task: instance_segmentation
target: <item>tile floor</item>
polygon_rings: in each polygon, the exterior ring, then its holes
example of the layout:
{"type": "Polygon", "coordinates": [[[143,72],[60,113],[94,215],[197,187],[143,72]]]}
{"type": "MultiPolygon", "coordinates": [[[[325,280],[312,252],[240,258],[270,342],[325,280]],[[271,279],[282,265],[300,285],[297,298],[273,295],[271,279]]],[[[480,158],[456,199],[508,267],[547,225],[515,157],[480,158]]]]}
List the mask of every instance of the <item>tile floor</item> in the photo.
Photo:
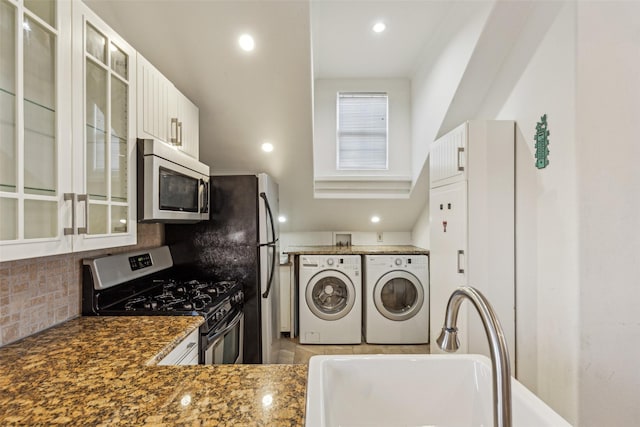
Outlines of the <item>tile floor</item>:
{"type": "Polygon", "coordinates": [[[430,349],[429,344],[413,345],[388,345],[370,344],[362,343],[358,345],[312,345],[300,344],[298,338],[283,338],[281,340],[281,347],[278,359],[278,363],[283,364],[307,364],[311,356],[318,355],[341,354],[430,354],[430,349]]]}

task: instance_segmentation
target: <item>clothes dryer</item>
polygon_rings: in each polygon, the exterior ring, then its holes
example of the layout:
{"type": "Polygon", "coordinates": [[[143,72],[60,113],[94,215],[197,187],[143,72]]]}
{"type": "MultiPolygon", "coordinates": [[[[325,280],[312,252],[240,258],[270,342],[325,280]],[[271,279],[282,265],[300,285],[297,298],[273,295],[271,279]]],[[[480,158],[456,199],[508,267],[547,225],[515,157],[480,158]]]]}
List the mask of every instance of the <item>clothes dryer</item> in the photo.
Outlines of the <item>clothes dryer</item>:
{"type": "Polygon", "coordinates": [[[299,328],[300,344],[359,344],[362,340],[362,288],[361,257],[357,255],[302,255],[299,259],[299,328]]]}
{"type": "Polygon", "coordinates": [[[424,255],[366,255],[365,260],[365,314],[364,318],[365,342],[375,344],[420,344],[429,342],[429,279],[428,256],[424,255]]]}

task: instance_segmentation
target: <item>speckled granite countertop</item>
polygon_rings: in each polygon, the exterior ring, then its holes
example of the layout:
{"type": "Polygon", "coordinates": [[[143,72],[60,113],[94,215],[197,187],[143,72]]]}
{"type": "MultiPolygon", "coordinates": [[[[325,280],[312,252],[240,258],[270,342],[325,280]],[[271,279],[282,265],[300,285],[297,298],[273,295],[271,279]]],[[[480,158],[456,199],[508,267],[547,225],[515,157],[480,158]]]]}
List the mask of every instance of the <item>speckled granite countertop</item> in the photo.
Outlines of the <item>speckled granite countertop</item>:
{"type": "Polygon", "coordinates": [[[148,425],[161,426],[190,425],[295,426],[303,424],[307,370],[306,365],[228,365],[206,366],[156,366],[157,362],[203,322],[202,317],[137,316],[133,317],[80,317],[0,349],[0,425],[82,425],[86,426],[127,425],[148,425]]]}
{"type": "Polygon", "coordinates": [[[290,247],[284,252],[293,255],[297,255],[318,254],[322,255],[339,254],[376,254],[397,254],[414,255],[429,254],[428,250],[414,246],[406,245],[373,245],[369,246],[308,246],[290,247]]]}

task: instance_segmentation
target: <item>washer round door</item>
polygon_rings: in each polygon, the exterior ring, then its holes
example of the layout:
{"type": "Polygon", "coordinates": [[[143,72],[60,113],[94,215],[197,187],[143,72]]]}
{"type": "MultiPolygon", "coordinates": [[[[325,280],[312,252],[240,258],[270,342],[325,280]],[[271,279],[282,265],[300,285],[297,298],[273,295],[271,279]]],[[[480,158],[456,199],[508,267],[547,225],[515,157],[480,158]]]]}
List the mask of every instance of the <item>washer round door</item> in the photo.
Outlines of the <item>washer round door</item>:
{"type": "Polygon", "coordinates": [[[350,279],[343,273],[336,270],[323,270],[312,277],[309,281],[306,288],[306,301],[309,308],[318,318],[325,320],[337,320],[342,318],[348,314],[353,307],[355,302],[356,290],[354,285],[350,279]]]}
{"type": "Polygon", "coordinates": [[[422,307],[424,300],[424,292],[423,287],[418,279],[412,274],[405,271],[398,270],[388,272],[381,277],[376,283],[373,290],[373,297],[375,305],[379,313],[388,319],[396,321],[403,321],[414,317],[422,307]]]}

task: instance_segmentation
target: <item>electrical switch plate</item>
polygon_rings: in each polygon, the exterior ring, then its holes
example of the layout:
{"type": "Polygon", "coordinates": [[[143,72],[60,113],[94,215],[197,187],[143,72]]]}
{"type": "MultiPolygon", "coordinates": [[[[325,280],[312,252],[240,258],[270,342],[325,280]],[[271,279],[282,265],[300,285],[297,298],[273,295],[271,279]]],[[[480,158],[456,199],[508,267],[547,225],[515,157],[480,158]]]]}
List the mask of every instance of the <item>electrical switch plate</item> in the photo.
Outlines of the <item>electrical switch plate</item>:
{"type": "Polygon", "coordinates": [[[383,242],[383,233],[381,232],[377,232],[377,242],[383,242]]]}

